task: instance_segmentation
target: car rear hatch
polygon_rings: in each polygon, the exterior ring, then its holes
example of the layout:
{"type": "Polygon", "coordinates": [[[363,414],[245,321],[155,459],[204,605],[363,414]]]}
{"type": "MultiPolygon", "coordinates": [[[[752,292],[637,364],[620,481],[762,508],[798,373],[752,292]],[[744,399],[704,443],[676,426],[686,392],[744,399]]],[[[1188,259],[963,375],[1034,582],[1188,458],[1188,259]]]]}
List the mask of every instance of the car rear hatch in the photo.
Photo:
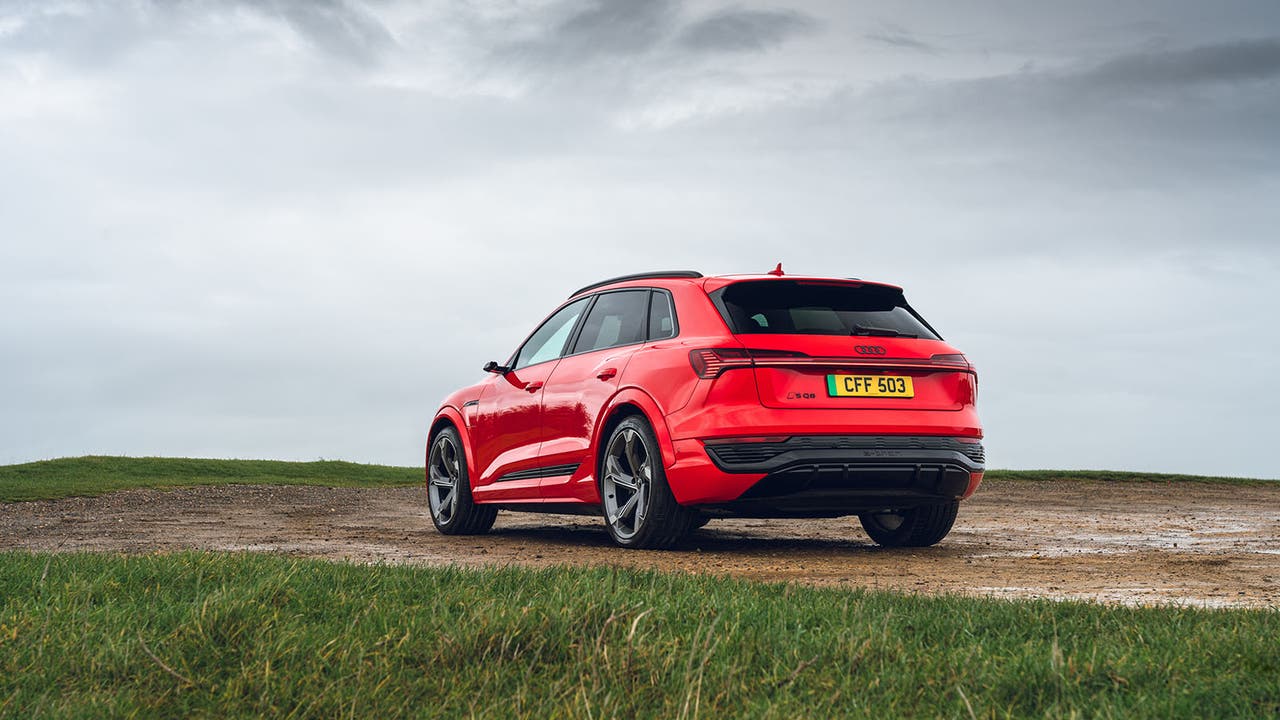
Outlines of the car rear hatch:
{"type": "Polygon", "coordinates": [[[711,293],[713,301],[749,354],[761,403],[766,407],[787,409],[912,410],[956,411],[974,402],[976,378],[966,358],[942,341],[935,331],[907,304],[900,288],[853,281],[768,280],[739,281],[711,293]]]}

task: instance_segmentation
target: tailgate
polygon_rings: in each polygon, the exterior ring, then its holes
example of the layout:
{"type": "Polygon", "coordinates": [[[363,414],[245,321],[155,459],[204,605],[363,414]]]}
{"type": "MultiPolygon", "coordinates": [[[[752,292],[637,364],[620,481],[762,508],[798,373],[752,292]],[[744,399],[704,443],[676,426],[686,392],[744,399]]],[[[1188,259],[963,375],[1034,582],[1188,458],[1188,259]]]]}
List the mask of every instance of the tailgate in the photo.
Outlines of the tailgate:
{"type": "Polygon", "coordinates": [[[960,410],[974,398],[973,381],[967,361],[944,344],[928,340],[889,338],[805,338],[798,343],[795,336],[774,335],[750,337],[750,345],[757,350],[753,369],[761,403],[766,407],[791,409],[960,410]],[[797,346],[803,346],[807,353],[796,352],[797,346]]]}

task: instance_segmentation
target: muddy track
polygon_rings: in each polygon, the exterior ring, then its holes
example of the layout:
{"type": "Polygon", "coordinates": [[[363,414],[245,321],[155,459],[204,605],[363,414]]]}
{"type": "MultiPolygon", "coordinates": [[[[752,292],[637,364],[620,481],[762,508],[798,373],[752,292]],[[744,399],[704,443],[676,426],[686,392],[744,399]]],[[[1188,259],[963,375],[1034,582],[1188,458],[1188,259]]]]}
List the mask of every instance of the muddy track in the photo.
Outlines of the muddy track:
{"type": "Polygon", "coordinates": [[[0,547],[67,551],[78,550],[144,552],[186,549],[245,550],[370,562],[482,565],[615,565],[794,582],[985,596],[1075,598],[1135,604],[1176,603],[1215,606],[1280,607],[1280,487],[1219,484],[989,481],[962,509],[954,531],[938,547],[884,551],[871,544],[854,518],[803,521],[717,520],[692,536],[679,550],[663,552],[624,551],[612,547],[599,520],[585,517],[502,513],[490,535],[446,538],[432,529],[422,489],[357,489],[246,486],[127,491],[96,498],[0,504],[0,547]]]}

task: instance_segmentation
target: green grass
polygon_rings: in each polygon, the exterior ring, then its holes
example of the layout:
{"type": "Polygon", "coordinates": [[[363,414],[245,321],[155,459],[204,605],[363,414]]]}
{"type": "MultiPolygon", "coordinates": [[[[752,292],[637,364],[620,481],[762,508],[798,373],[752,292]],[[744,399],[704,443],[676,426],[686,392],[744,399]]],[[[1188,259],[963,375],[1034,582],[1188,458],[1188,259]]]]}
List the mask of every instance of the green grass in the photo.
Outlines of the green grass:
{"type": "Polygon", "coordinates": [[[930,597],[752,583],[716,577],[609,569],[464,569],[351,565],[271,556],[191,553],[143,556],[0,554],[0,717],[518,717],[644,718],[807,717],[1275,717],[1280,702],[1280,612],[1118,608],[1089,604],[930,597]]]}
{"type": "MultiPolygon", "coordinates": [[[[383,487],[417,485],[422,482],[422,469],[332,461],[304,462],[175,458],[142,458],[90,456],[42,461],[16,465],[0,466],[0,502],[52,499],[74,496],[93,496],[122,489],[234,484],[305,485],[345,487],[383,487]]],[[[985,477],[995,480],[1093,480],[1159,482],[1222,482],[1264,484],[1275,481],[1183,475],[1103,471],[1066,471],[1044,470],[1025,471],[991,470],[985,477]]]]}
{"type": "Polygon", "coordinates": [[[230,460],[171,458],[142,458],[90,456],[0,466],[0,501],[19,501],[95,495],[129,488],[162,488],[197,485],[253,484],[358,487],[401,486],[423,483],[423,469],[361,464],[339,461],[295,462],[260,460],[230,460]]]}

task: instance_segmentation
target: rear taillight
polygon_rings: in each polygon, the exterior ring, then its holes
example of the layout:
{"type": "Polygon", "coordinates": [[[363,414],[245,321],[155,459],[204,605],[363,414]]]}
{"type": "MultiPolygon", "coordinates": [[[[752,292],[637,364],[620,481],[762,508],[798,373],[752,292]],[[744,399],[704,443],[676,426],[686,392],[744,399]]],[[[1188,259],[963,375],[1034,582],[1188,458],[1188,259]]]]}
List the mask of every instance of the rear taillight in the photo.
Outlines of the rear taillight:
{"type": "Polygon", "coordinates": [[[702,379],[713,379],[729,369],[753,367],[758,361],[804,358],[810,357],[803,353],[779,350],[728,348],[705,348],[691,351],[689,355],[691,364],[696,374],[702,379]]]}
{"type": "Polygon", "coordinates": [[[729,369],[751,366],[752,360],[747,350],[739,348],[714,348],[692,350],[689,355],[691,364],[698,377],[705,379],[712,379],[729,369]]]}
{"type": "Polygon", "coordinates": [[[928,359],[867,357],[813,356],[801,352],[767,349],[733,348],[704,348],[689,351],[690,362],[696,374],[702,379],[713,379],[729,369],[755,367],[832,367],[839,368],[872,367],[879,371],[895,369],[933,371],[958,371],[966,373],[972,393],[976,395],[976,371],[965,355],[959,353],[935,354],[928,359]]]}
{"type": "Polygon", "coordinates": [[[971,370],[972,366],[965,355],[957,353],[951,354],[936,354],[931,356],[930,363],[936,365],[953,366],[960,369],[971,370]]]}

